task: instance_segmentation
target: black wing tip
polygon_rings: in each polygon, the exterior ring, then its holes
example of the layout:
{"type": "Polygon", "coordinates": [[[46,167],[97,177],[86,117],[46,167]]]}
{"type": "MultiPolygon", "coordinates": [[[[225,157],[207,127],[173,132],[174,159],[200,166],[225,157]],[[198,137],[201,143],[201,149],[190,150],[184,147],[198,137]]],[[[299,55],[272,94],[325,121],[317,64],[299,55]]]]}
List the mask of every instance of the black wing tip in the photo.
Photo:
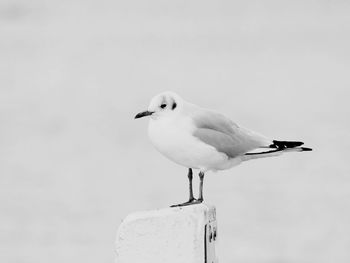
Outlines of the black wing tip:
{"type": "Polygon", "coordinates": [[[302,147],[301,146],[302,151],[313,151],[313,149],[312,148],[302,147]]]}
{"type": "MultiPolygon", "coordinates": [[[[273,140],[273,144],[270,145],[270,148],[273,148],[282,150],[290,148],[295,148],[300,146],[304,144],[303,142],[299,141],[283,141],[273,140]]],[[[312,151],[312,149],[307,147],[300,147],[301,151],[312,151]]]]}
{"type": "Polygon", "coordinates": [[[273,144],[269,146],[271,147],[269,148],[276,148],[281,149],[290,148],[294,148],[303,145],[304,143],[300,141],[285,141],[273,140],[273,144]]]}

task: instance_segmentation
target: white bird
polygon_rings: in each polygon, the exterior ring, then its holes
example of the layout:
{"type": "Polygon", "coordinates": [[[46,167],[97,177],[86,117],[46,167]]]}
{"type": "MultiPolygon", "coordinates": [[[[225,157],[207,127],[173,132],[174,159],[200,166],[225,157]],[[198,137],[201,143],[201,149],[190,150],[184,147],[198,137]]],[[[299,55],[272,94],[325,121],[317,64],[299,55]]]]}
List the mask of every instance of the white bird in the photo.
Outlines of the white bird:
{"type": "Polygon", "coordinates": [[[189,190],[189,201],[174,206],[181,206],[199,203],[203,202],[203,187],[204,173],[210,171],[225,170],[237,165],[244,161],[254,159],[279,155],[282,153],[296,151],[311,151],[311,148],[300,147],[304,143],[297,141],[284,141],[272,140],[264,136],[238,125],[220,113],[200,107],[186,101],[173,92],[164,92],[155,96],[151,101],[149,105],[148,110],[138,113],[135,118],[150,116],[148,131],[149,138],[157,150],[171,160],[179,164],[188,168],[189,190]],[[200,185],[199,194],[199,198],[195,199],[193,195],[192,184],[192,169],[199,169],[200,185]]]}

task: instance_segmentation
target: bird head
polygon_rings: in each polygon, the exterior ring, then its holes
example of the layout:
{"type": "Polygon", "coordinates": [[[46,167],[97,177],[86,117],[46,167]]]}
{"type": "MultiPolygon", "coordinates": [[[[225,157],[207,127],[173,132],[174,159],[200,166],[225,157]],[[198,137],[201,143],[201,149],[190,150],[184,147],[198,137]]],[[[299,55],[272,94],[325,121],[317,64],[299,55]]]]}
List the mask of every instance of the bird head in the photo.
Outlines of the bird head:
{"type": "Polygon", "coordinates": [[[135,119],[147,116],[151,116],[153,118],[159,118],[159,117],[171,115],[178,112],[179,108],[181,108],[183,104],[183,100],[180,96],[173,92],[164,92],[159,94],[152,98],[152,99],[147,110],[139,113],[135,116],[135,119]]]}

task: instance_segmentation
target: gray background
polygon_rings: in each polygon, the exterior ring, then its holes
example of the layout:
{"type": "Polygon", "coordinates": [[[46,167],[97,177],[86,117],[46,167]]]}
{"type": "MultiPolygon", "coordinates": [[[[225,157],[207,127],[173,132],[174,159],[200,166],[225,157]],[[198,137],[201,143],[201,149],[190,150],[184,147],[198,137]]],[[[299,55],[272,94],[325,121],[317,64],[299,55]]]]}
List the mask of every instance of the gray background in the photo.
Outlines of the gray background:
{"type": "Polygon", "coordinates": [[[281,157],[253,161],[223,172],[207,174],[205,185],[205,197],[208,203],[216,205],[219,223],[219,262],[330,262],[345,263],[350,261],[350,224],[349,133],[350,5],[347,1],[86,1],[0,0],[0,261],[14,263],[113,262],[115,232],[122,219],[130,212],[164,207],[187,199],[186,170],[169,161],[154,150],[147,137],[147,120],[133,120],[136,113],[147,108],[150,98],[161,91],[172,90],[194,103],[223,112],[242,125],[274,138],[304,140],[315,152],[287,154],[281,157]]]}

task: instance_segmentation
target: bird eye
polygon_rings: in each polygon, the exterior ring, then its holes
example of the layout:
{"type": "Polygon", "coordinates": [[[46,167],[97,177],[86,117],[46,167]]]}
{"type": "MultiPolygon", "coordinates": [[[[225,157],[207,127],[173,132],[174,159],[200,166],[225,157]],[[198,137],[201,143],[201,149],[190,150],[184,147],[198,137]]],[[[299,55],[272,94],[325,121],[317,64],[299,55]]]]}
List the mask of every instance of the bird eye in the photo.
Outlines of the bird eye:
{"type": "Polygon", "coordinates": [[[172,106],[172,110],[174,110],[177,106],[178,105],[174,102],[172,106]]]}
{"type": "Polygon", "coordinates": [[[161,104],[160,106],[163,110],[167,105],[166,104],[161,104]]]}

